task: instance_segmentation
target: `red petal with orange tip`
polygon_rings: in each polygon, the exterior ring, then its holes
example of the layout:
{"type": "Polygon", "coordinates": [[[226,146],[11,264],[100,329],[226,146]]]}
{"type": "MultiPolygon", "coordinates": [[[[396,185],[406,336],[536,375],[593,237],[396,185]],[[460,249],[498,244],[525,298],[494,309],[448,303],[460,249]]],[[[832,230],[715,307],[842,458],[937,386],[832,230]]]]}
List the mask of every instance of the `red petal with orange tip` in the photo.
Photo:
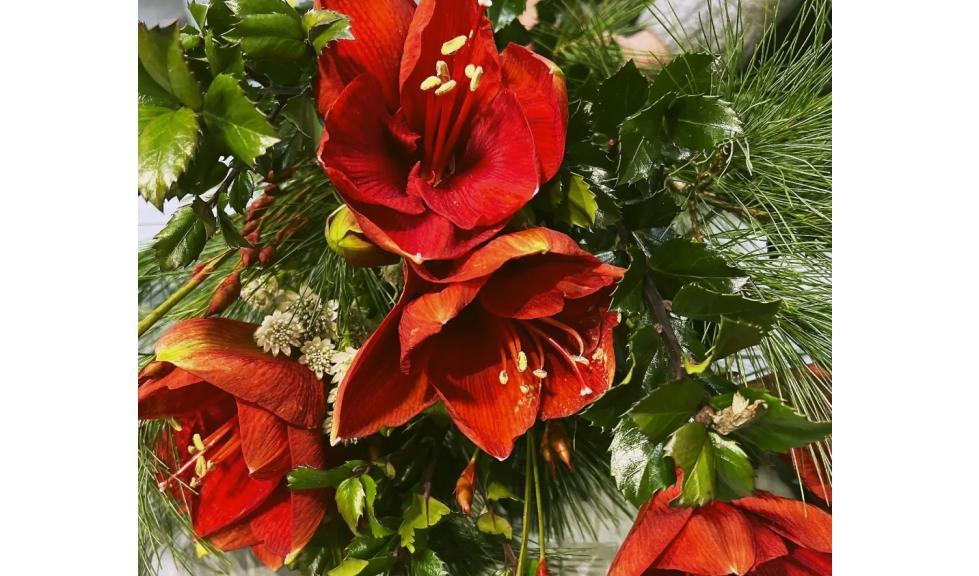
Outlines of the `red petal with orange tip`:
{"type": "Polygon", "coordinates": [[[325,416],[325,401],[322,384],[309,369],[288,357],[274,357],[263,352],[252,340],[256,325],[222,318],[196,318],[177,323],[157,341],[156,350],[158,359],[167,361],[236,397],[261,407],[294,425],[312,429],[319,427],[325,416]]]}
{"type": "Polygon", "coordinates": [[[239,453],[215,465],[214,469],[207,473],[201,483],[198,500],[194,509],[193,522],[195,533],[200,537],[206,537],[213,533],[226,528],[242,520],[265,503],[269,497],[281,483],[281,479],[259,480],[250,478],[243,457],[239,453]]]}
{"type": "Polygon", "coordinates": [[[741,510],[755,515],[761,518],[764,524],[778,534],[801,546],[820,552],[830,553],[832,549],[832,516],[825,511],[801,501],[778,497],[764,492],[759,492],[754,496],[736,500],[731,503],[741,510]]]}
{"type": "Polygon", "coordinates": [[[431,185],[422,175],[419,165],[412,171],[408,181],[409,194],[423,198],[428,207],[460,228],[467,230],[493,225],[510,218],[534,197],[540,187],[536,169],[533,137],[525,120],[519,112],[517,101],[511,92],[503,89],[492,101],[478,109],[466,139],[459,144],[455,172],[436,186],[431,185]]]}
{"type": "Polygon", "coordinates": [[[251,547],[252,552],[259,561],[270,570],[276,571],[284,565],[284,557],[278,555],[269,550],[267,547],[261,544],[256,544],[251,547]]]}
{"type": "Polygon", "coordinates": [[[550,180],[557,172],[563,160],[568,121],[568,101],[564,75],[554,63],[521,46],[510,43],[502,53],[502,69],[505,86],[514,92],[532,132],[543,181],[550,180]]]}
{"type": "Polygon", "coordinates": [[[688,572],[702,576],[726,576],[730,574],[746,574],[755,561],[754,541],[748,522],[736,508],[722,502],[712,502],[707,506],[697,509],[674,540],[655,562],[656,567],[688,572]]]}
{"type": "Polygon", "coordinates": [[[403,374],[400,369],[399,323],[405,306],[415,293],[415,283],[410,274],[406,273],[406,285],[400,301],[388,314],[360,349],[339,388],[336,399],[331,438],[335,441],[366,436],[375,433],[383,426],[396,427],[406,422],[435,401],[434,392],[429,386],[425,373],[403,374]]]}
{"type": "Polygon", "coordinates": [[[469,308],[445,327],[439,336],[429,341],[431,345],[446,343],[441,349],[454,351],[433,354],[430,361],[432,384],[441,396],[450,415],[460,430],[482,450],[501,460],[509,456],[515,440],[534,424],[538,410],[539,386],[529,371],[521,373],[511,366],[508,371],[502,362],[508,353],[504,346],[504,336],[501,332],[500,321],[478,308],[469,308]],[[506,370],[506,378],[500,375],[506,370]]]}
{"type": "Polygon", "coordinates": [[[199,410],[203,406],[225,395],[225,393],[202,381],[199,377],[178,368],[175,368],[159,379],[145,381],[138,389],[138,415],[140,419],[149,419],[186,416],[199,410]]]}
{"type": "Polygon", "coordinates": [[[287,426],[282,420],[267,411],[244,402],[237,401],[239,431],[241,438],[241,448],[245,462],[251,476],[258,479],[278,479],[290,470],[290,459],[287,426]]]}
{"type": "Polygon", "coordinates": [[[832,576],[832,554],[817,552],[803,548],[795,548],[790,554],[760,565],[751,572],[752,576],[832,576]]]}
{"type": "MultiPolygon", "coordinates": [[[[411,364],[409,356],[414,349],[430,337],[441,332],[442,328],[474,300],[484,282],[480,279],[449,285],[436,292],[425,293],[409,303],[405,308],[399,323],[400,349],[400,360],[401,370],[407,374],[411,364]]],[[[406,274],[414,273],[406,270],[406,274]]]]}
{"type": "Polygon", "coordinates": [[[260,543],[260,539],[255,536],[247,522],[242,522],[221,530],[210,535],[207,539],[210,544],[223,551],[230,551],[236,549],[254,545],[260,543]]]}
{"type": "Polygon", "coordinates": [[[681,491],[679,482],[673,486],[660,491],[640,509],[635,522],[619,550],[610,568],[609,576],[636,576],[644,573],[672,542],[682,530],[694,511],[690,508],[673,508],[668,503],[677,497],[681,491]]]}

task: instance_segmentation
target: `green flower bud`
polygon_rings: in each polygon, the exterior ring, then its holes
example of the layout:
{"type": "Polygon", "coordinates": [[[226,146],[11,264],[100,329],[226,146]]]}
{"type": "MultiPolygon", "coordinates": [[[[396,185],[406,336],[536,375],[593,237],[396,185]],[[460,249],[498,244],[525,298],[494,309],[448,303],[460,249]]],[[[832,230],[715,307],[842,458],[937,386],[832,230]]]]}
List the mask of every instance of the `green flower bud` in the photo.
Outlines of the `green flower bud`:
{"type": "Polygon", "coordinates": [[[391,264],[399,260],[397,255],[384,251],[368,240],[351,212],[346,206],[342,205],[327,218],[326,227],[326,237],[329,247],[336,253],[342,256],[352,267],[373,267],[391,264]]]}

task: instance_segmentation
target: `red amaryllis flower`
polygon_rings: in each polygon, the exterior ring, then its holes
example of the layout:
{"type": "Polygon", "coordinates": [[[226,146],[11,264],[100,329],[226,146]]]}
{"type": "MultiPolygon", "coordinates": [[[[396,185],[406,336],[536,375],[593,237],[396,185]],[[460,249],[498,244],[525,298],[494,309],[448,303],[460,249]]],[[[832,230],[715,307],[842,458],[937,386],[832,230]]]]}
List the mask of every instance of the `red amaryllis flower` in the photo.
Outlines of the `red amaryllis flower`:
{"type": "Polygon", "coordinates": [[[156,346],[158,364],[152,376],[141,378],[138,396],[140,419],[173,418],[175,432],[162,440],[157,450],[175,473],[160,482],[179,502],[186,502],[195,533],[224,551],[250,545],[258,559],[273,568],[281,566],[286,557],[299,551],[308,542],[326,512],[322,492],[290,492],[284,481],[285,474],[297,466],[325,467],[320,426],[324,417],[324,396],[321,382],[305,367],[287,358],[275,358],[262,352],[252,341],[255,325],[225,319],[209,318],[179,322],[161,337],[156,346]]]}
{"type": "Polygon", "coordinates": [[[495,235],[539,190],[540,183],[554,177],[563,159],[568,116],[566,87],[560,70],[551,62],[516,44],[497,54],[483,3],[475,0],[421,0],[416,8],[412,0],[328,0],[319,3],[349,15],[355,39],[330,46],[321,57],[317,100],[326,120],[319,156],[324,169],[370,239],[383,248],[416,261],[457,258],[495,235]]]}
{"type": "Polygon", "coordinates": [[[830,479],[822,468],[820,463],[816,462],[812,452],[809,448],[791,449],[790,454],[785,457],[793,465],[798,472],[804,487],[810,492],[828,504],[832,504],[832,487],[830,479]]]}
{"type": "Polygon", "coordinates": [[[806,503],[759,492],[754,496],[728,502],[715,501],[698,508],[671,507],[670,502],[680,494],[680,482],[672,487],[661,491],[640,509],[636,521],[625,540],[610,568],[609,576],[669,575],[726,576],[731,574],[761,576],[822,576],[831,574],[832,530],[831,517],[827,512],[806,503]]]}
{"type": "Polygon", "coordinates": [[[532,426],[539,413],[542,420],[570,416],[606,392],[615,369],[612,330],[618,321],[616,313],[609,312],[610,292],[624,270],[603,263],[579,248],[571,238],[542,227],[500,236],[461,260],[420,267],[405,266],[406,284],[402,298],[360,350],[339,389],[335,406],[332,435],[335,440],[368,436],[384,426],[399,426],[440,398],[461,431],[486,452],[502,460],[510,454],[514,440],[532,426]]]}

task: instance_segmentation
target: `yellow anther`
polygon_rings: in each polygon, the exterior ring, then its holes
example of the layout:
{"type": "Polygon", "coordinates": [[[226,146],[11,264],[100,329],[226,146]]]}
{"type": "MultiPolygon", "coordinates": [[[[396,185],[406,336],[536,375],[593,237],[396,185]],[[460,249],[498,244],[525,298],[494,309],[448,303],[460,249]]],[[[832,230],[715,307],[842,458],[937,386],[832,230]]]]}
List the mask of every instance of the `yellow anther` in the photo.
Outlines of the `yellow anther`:
{"type": "Polygon", "coordinates": [[[483,68],[480,66],[476,66],[472,76],[470,78],[470,90],[474,91],[478,88],[481,78],[483,74],[483,68]]]}
{"type": "Polygon", "coordinates": [[[442,82],[447,82],[450,78],[448,64],[444,61],[440,60],[436,62],[436,74],[442,82]]]}
{"type": "Polygon", "coordinates": [[[199,478],[204,476],[208,472],[207,462],[203,456],[199,455],[196,459],[195,464],[195,475],[199,478]]]}
{"type": "Polygon", "coordinates": [[[586,366],[590,364],[589,360],[583,356],[577,355],[571,357],[577,363],[581,364],[586,365],[586,366]]]}
{"type": "Polygon", "coordinates": [[[524,372],[527,368],[527,356],[523,351],[519,351],[518,353],[516,365],[519,372],[524,372]]]}
{"type": "Polygon", "coordinates": [[[592,355],[592,359],[597,361],[601,360],[605,358],[605,353],[603,348],[600,347],[596,349],[596,350],[592,355]]]}
{"type": "Polygon", "coordinates": [[[525,384],[521,384],[520,387],[520,391],[525,394],[529,393],[530,392],[530,388],[526,385],[525,384]]]}
{"type": "Polygon", "coordinates": [[[548,375],[547,371],[543,369],[536,369],[532,372],[534,376],[540,379],[545,379],[548,375]]]}
{"type": "Polygon", "coordinates": [[[450,80],[442,84],[435,90],[435,95],[440,96],[451,91],[455,88],[456,84],[456,80],[450,80]]]}
{"type": "Polygon", "coordinates": [[[434,76],[429,76],[421,82],[420,89],[423,91],[427,91],[435,87],[439,86],[442,82],[438,77],[434,76]]]}
{"type": "Polygon", "coordinates": [[[464,73],[467,78],[472,78],[474,74],[476,69],[475,65],[471,64],[467,64],[464,70],[464,73]]]}
{"type": "Polygon", "coordinates": [[[196,488],[200,485],[201,481],[201,479],[197,477],[192,477],[189,484],[191,488],[196,488]]]}
{"type": "Polygon", "coordinates": [[[468,39],[466,35],[461,35],[443,43],[441,50],[441,54],[447,56],[451,55],[459,51],[465,44],[468,39]]]}
{"type": "Polygon", "coordinates": [[[193,445],[197,451],[201,451],[201,452],[205,450],[205,446],[199,434],[195,433],[192,438],[193,445]]]}
{"type": "Polygon", "coordinates": [[[501,370],[499,374],[499,380],[500,384],[505,385],[508,383],[508,375],[506,371],[505,370],[501,370]]]}

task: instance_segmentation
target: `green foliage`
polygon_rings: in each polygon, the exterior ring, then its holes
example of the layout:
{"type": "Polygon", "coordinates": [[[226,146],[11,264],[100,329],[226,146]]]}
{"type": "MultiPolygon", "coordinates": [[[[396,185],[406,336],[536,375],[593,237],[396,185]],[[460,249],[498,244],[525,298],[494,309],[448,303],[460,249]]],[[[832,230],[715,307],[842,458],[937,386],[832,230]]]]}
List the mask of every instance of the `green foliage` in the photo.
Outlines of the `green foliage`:
{"type": "Polygon", "coordinates": [[[335,498],[338,510],[350,529],[355,534],[359,534],[357,526],[359,519],[363,515],[366,498],[364,487],[359,477],[354,476],[347,479],[340,483],[336,490],[335,498]]]}
{"type": "Polygon", "coordinates": [[[705,287],[721,291],[727,291],[731,288],[730,279],[744,277],[745,273],[731,265],[703,244],[683,239],[672,239],[657,247],[646,263],[651,270],[660,292],[667,298],[677,293],[684,284],[697,282],[705,287]]]}
{"type": "Polygon", "coordinates": [[[478,517],[476,524],[478,529],[482,532],[487,534],[503,536],[508,541],[512,539],[513,535],[512,525],[503,517],[491,512],[486,512],[478,517]]]}
{"type": "Polygon", "coordinates": [[[357,470],[368,466],[367,461],[353,460],[328,470],[322,470],[306,467],[297,468],[290,472],[287,477],[288,487],[293,490],[302,490],[326,488],[337,488],[342,482],[355,475],[357,470]]]}
{"type": "Polygon", "coordinates": [[[202,102],[199,84],[190,69],[180,44],[179,31],[175,24],[167,27],[150,29],[141,23],[138,28],[138,50],[140,63],[153,82],[173,96],[182,103],[193,110],[199,110],[202,102]]]}
{"type": "Polygon", "coordinates": [[[672,463],[666,459],[665,444],[652,442],[649,437],[628,420],[622,420],[616,429],[609,450],[611,455],[610,470],[620,491],[634,506],[640,506],[648,500],[654,492],[672,485],[676,480],[672,463]]]}
{"type": "Polygon", "coordinates": [[[173,215],[166,225],[155,237],[154,247],[159,268],[163,270],[171,270],[185,266],[195,260],[200,253],[213,230],[192,206],[183,206],[173,215]]]}
{"type": "Polygon", "coordinates": [[[594,124],[596,128],[607,135],[614,136],[619,133],[619,127],[626,118],[631,116],[641,109],[647,101],[647,96],[650,88],[647,80],[639,71],[631,59],[613,75],[603,82],[599,88],[594,117],[594,124]]]}
{"type": "Polygon", "coordinates": [[[750,496],[754,490],[754,469],[745,452],[735,442],[710,432],[710,442],[714,447],[716,478],[716,487],[715,498],[722,500],[730,500],[750,496]]]}
{"type": "Polygon", "coordinates": [[[526,5],[526,0],[498,0],[493,2],[487,11],[487,15],[495,30],[499,30],[514,22],[519,15],[524,12],[526,5]]]}
{"type": "MultiPolygon", "coordinates": [[[[800,447],[823,440],[831,433],[832,427],[831,422],[814,422],[787,406],[776,397],[762,391],[749,388],[743,388],[737,391],[749,400],[762,400],[767,408],[762,414],[745,426],[734,433],[736,437],[765,450],[778,453],[786,453],[789,449],[800,447]]],[[[718,409],[726,408],[731,405],[733,397],[733,393],[715,397],[711,404],[718,409]]]]}
{"type": "Polygon", "coordinates": [[[449,576],[450,574],[446,565],[437,555],[432,549],[425,549],[411,556],[411,574],[419,576],[449,576]]]}
{"type": "Polygon", "coordinates": [[[415,545],[416,531],[427,529],[437,524],[446,515],[450,513],[450,509],[444,504],[436,499],[415,493],[411,506],[406,509],[403,515],[403,520],[398,530],[401,540],[401,546],[406,548],[411,552],[415,552],[415,545]]]}
{"type": "Polygon", "coordinates": [[[256,157],[264,153],[268,147],[279,141],[275,130],[262,113],[249,101],[233,76],[221,74],[214,79],[205,96],[203,113],[204,119],[208,126],[221,140],[230,152],[239,160],[249,165],[254,165],[256,157]]]}
{"type": "Polygon", "coordinates": [[[715,483],[716,465],[713,445],[710,441],[707,429],[702,423],[692,422],[685,425],[676,432],[670,454],[676,463],[683,471],[683,481],[681,494],[676,503],[683,506],[701,506],[711,501],[715,493],[715,483]]]}
{"type": "Polygon", "coordinates": [[[302,17],[302,23],[309,41],[312,45],[316,55],[320,54],[328,43],[338,40],[352,40],[353,36],[350,31],[350,23],[349,18],[335,11],[317,9],[313,8],[306,12],[302,17]]]}
{"type": "Polygon", "coordinates": [[[139,131],[138,146],[139,168],[139,192],[149,202],[162,211],[163,202],[170,187],[187,168],[196,148],[199,136],[199,126],[196,114],[188,108],[182,107],[175,110],[170,108],[140,104],[139,109],[139,131]]]}
{"type": "Polygon", "coordinates": [[[695,380],[683,380],[659,387],[641,400],[627,413],[637,428],[647,435],[652,443],[658,443],[663,441],[682,424],[686,422],[695,414],[698,407],[703,403],[705,391],[703,385],[695,380]]]}

